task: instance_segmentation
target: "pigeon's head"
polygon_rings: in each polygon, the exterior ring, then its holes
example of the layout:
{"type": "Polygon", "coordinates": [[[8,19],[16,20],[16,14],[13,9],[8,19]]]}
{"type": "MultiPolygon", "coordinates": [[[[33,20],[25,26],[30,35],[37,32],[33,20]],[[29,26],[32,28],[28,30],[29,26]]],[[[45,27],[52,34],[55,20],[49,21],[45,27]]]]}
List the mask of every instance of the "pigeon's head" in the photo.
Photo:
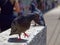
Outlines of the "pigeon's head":
{"type": "Polygon", "coordinates": [[[17,27],[16,29],[16,25],[13,21],[11,25],[11,30],[10,35],[12,35],[16,33],[17,27]]]}
{"type": "Polygon", "coordinates": [[[11,29],[11,33],[8,35],[12,35],[16,33],[16,29],[11,29]]]}

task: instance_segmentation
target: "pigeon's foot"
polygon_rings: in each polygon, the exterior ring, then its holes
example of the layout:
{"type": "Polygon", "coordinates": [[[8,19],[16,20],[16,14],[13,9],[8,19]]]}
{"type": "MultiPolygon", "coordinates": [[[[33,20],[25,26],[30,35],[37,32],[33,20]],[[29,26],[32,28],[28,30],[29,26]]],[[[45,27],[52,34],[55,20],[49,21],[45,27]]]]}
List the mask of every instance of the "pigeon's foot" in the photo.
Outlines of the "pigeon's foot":
{"type": "Polygon", "coordinates": [[[19,36],[18,40],[22,40],[19,36]]]}

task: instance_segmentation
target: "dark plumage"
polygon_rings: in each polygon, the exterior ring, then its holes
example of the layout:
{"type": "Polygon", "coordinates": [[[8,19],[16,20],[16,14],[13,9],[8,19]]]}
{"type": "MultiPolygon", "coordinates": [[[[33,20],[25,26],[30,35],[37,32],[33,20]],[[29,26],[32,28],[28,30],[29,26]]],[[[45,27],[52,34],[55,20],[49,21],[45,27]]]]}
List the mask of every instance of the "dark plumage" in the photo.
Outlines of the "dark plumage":
{"type": "Polygon", "coordinates": [[[26,16],[20,16],[14,19],[11,26],[11,31],[10,35],[17,34],[19,34],[19,37],[21,33],[27,31],[25,30],[29,29],[32,19],[33,21],[34,19],[35,23],[40,24],[39,21],[39,15],[35,14],[29,14],[26,16]]]}

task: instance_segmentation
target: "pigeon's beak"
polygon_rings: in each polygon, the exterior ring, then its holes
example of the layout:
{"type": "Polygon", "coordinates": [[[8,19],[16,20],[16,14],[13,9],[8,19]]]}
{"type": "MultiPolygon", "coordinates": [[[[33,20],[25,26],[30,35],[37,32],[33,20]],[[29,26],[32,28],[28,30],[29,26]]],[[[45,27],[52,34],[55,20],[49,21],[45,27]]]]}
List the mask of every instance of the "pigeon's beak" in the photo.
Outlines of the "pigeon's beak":
{"type": "Polygon", "coordinates": [[[9,36],[11,35],[13,34],[9,34],[9,36]]]}

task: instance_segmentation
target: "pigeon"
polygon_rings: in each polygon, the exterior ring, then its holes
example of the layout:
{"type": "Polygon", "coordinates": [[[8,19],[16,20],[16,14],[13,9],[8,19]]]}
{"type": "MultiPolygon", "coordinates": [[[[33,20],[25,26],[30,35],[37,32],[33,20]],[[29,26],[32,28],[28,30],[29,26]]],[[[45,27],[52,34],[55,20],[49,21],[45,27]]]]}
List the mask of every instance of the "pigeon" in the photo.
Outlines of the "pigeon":
{"type": "MultiPolygon", "coordinates": [[[[25,36],[29,37],[28,36],[25,32],[25,31],[29,29],[31,24],[31,21],[34,20],[35,22],[36,23],[40,25],[39,20],[39,15],[37,14],[27,14],[26,16],[22,15],[15,18],[12,22],[11,27],[11,31],[10,35],[17,34],[19,35],[19,38],[22,32],[23,32],[25,36]]],[[[20,39],[21,39],[21,38],[20,37],[20,39]]]]}

